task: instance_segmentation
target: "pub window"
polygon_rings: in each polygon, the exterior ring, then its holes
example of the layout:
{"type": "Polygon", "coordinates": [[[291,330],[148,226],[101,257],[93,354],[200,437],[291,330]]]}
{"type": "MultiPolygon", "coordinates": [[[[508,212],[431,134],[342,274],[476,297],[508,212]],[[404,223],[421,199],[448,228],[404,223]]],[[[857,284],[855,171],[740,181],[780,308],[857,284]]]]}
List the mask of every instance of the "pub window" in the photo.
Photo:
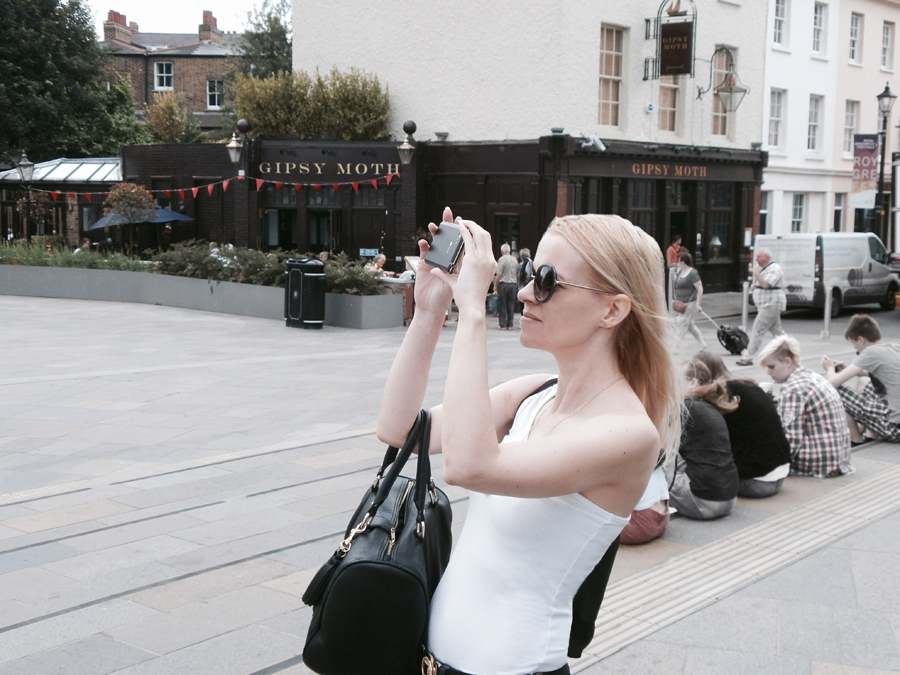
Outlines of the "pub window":
{"type": "Polygon", "coordinates": [[[269,184],[266,187],[266,206],[295,206],[297,203],[296,190],[293,185],[282,185],[281,190],[277,190],[275,185],[269,184]]]}
{"type": "Polygon", "coordinates": [[[378,190],[374,188],[366,186],[360,186],[359,191],[354,194],[354,207],[385,207],[385,197],[386,189],[378,190]]]}
{"type": "Polygon", "coordinates": [[[315,191],[311,186],[308,193],[308,202],[309,206],[340,206],[340,201],[338,193],[332,187],[328,186],[326,187],[321,187],[319,191],[315,191]]]}
{"type": "Polygon", "coordinates": [[[660,79],[659,102],[659,130],[676,132],[676,122],[679,88],[676,76],[662,76],[660,79]]]}
{"type": "Polygon", "coordinates": [[[883,22],[881,53],[881,67],[887,70],[891,70],[893,61],[893,42],[894,24],[890,22],[883,22]]]}
{"type": "Polygon", "coordinates": [[[843,154],[852,156],[853,152],[853,144],[854,136],[857,132],[858,124],[858,116],[859,102],[848,100],[845,103],[845,114],[843,138],[843,154]]]}
{"type": "Polygon", "coordinates": [[[669,194],[670,204],[672,206],[687,206],[687,193],[686,184],[682,182],[672,182],[669,194]]]}
{"type": "Polygon", "coordinates": [[[844,198],[844,194],[840,193],[835,194],[834,208],[833,231],[839,233],[842,229],[843,212],[844,198]]]}
{"type": "Polygon", "coordinates": [[[809,105],[807,145],[807,150],[819,152],[821,150],[819,138],[820,128],[820,119],[822,108],[822,96],[811,95],[809,105]]]}
{"type": "Polygon", "coordinates": [[[774,15],[773,38],[773,43],[785,46],[787,45],[787,4],[788,0],[775,0],[774,15]]]}
{"type": "Polygon", "coordinates": [[[220,79],[211,79],[207,81],[207,109],[214,110],[220,110],[224,105],[224,81],[220,79]]]}
{"type": "Polygon", "coordinates": [[[505,243],[509,244],[512,252],[517,252],[520,240],[520,218],[518,214],[495,214],[495,231],[498,236],[497,244],[499,249],[499,245],[505,243]]]}
{"type": "Polygon", "coordinates": [[[793,194],[791,225],[791,232],[802,232],[804,217],[804,201],[805,194],[793,194]]]}
{"type": "MultiPolygon", "coordinates": [[[[713,99],[712,122],[712,135],[727,135],[727,115],[724,104],[719,96],[715,95],[713,99]]],[[[724,51],[720,51],[714,56],[713,71],[713,80],[717,85],[725,81],[728,70],[728,54],[724,51]]]]}
{"type": "Polygon", "coordinates": [[[854,13],[852,13],[850,23],[849,61],[853,63],[861,63],[862,59],[862,38],[863,24],[862,15],[854,13]]]}
{"type": "Polygon", "coordinates": [[[709,203],[706,256],[709,261],[725,258],[729,258],[731,229],[733,210],[733,187],[731,183],[710,183],[708,187],[709,203]]]}
{"type": "Polygon", "coordinates": [[[826,50],[825,34],[826,4],[816,2],[814,6],[813,23],[813,40],[812,49],[814,53],[820,54],[824,54],[826,50]]]}
{"type": "Polygon", "coordinates": [[[769,192],[761,192],[759,219],[759,230],[760,234],[768,234],[767,228],[768,212],[769,192]]]}
{"type": "Polygon", "coordinates": [[[174,67],[172,62],[159,61],[154,63],[155,75],[155,90],[160,91],[173,90],[174,86],[174,67]]]}
{"type": "Polygon", "coordinates": [[[772,89],[770,95],[770,107],[768,137],[768,145],[773,148],[778,148],[782,147],[783,139],[783,125],[785,109],[784,107],[786,91],[778,89],[772,89]]]}
{"type": "Polygon", "coordinates": [[[629,218],[633,224],[652,236],[654,235],[654,190],[655,182],[648,180],[635,180],[630,182],[629,189],[630,193],[629,204],[629,218]]]}
{"type": "Polygon", "coordinates": [[[605,26],[601,26],[600,65],[599,124],[613,126],[619,126],[619,109],[622,91],[623,51],[624,33],[622,29],[605,26]]]}

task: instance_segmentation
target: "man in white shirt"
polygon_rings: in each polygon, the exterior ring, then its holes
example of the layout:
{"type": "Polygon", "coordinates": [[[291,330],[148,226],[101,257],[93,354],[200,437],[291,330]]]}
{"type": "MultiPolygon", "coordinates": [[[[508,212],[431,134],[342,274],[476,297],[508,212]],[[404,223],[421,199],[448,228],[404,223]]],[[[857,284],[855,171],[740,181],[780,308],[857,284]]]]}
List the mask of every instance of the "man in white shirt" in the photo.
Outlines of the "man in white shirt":
{"type": "Polygon", "coordinates": [[[762,349],[764,336],[770,332],[774,338],[785,334],[781,324],[781,314],[786,308],[786,297],[783,290],[784,273],[780,265],[772,260],[771,251],[766,248],[761,248],[756,251],[756,263],[753,268],[753,300],[758,312],[752,328],[748,347],[742,353],[742,357],[736,364],[740,366],[753,365],[755,355],[762,349]]]}

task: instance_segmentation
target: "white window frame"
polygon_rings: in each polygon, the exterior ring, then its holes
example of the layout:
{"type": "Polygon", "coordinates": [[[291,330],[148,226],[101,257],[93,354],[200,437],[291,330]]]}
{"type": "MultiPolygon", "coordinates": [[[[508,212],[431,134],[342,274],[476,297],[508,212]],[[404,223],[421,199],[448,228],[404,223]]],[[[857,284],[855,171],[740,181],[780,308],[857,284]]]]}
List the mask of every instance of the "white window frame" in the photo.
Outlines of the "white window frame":
{"type": "Polygon", "coordinates": [[[207,107],[208,110],[221,110],[224,106],[224,80],[220,79],[212,78],[207,80],[207,93],[206,91],[207,107]],[[219,103],[213,103],[213,96],[219,103]],[[219,83],[216,85],[213,83],[219,83]]]}
{"type": "Polygon", "coordinates": [[[862,64],[863,15],[856,13],[851,13],[850,26],[849,57],[850,62],[856,64],[862,64]]]}
{"type": "Polygon", "coordinates": [[[824,55],[827,50],[826,40],[827,10],[827,5],[824,3],[817,2],[814,4],[813,27],[813,34],[812,51],[818,55],[824,55]]]}
{"type": "Polygon", "coordinates": [[[810,94],[807,136],[807,150],[814,153],[819,154],[822,152],[821,143],[821,136],[822,118],[824,110],[824,97],[810,94]]]}
{"type": "Polygon", "coordinates": [[[881,69],[893,71],[893,57],[894,35],[894,23],[886,21],[883,23],[881,53],[881,69]]]}
{"type": "Polygon", "coordinates": [[[805,194],[801,193],[794,193],[792,201],[791,230],[792,233],[803,231],[805,198],[805,194]]]}
{"type": "Polygon", "coordinates": [[[847,99],[845,103],[844,128],[843,137],[843,155],[852,157],[853,151],[853,136],[858,132],[859,110],[859,102],[847,99]]]}
{"type": "Polygon", "coordinates": [[[775,0],[774,5],[773,42],[783,47],[787,47],[788,39],[788,13],[787,8],[788,0],[775,0]]]}
{"type": "Polygon", "coordinates": [[[680,95],[680,88],[677,76],[660,76],[659,96],[658,129],[662,131],[673,132],[677,132],[679,119],[679,115],[678,111],[680,95]],[[671,101],[671,106],[663,104],[671,101]],[[666,102],[667,96],[672,97],[666,102]]]}
{"type": "Polygon", "coordinates": [[[156,61],[154,64],[154,91],[170,91],[174,90],[174,63],[170,61],[156,61]],[[166,66],[169,68],[164,68],[166,66]]]}
{"type": "Polygon", "coordinates": [[[778,89],[773,88],[770,92],[769,125],[768,136],[768,145],[773,148],[784,148],[784,132],[785,106],[786,90],[778,89]]]}
{"type": "Polygon", "coordinates": [[[601,24],[599,92],[598,123],[604,126],[610,126],[621,127],[623,119],[622,112],[624,81],[623,77],[624,69],[625,31],[622,27],[601,24]],[[606,57],[612,58],[613,64],[612,73],[605,72],[606,57]],[[616,51],[616,41],[621,50],[616,51]],[[612,44],[608,43],[611,38],[612,44]]]}

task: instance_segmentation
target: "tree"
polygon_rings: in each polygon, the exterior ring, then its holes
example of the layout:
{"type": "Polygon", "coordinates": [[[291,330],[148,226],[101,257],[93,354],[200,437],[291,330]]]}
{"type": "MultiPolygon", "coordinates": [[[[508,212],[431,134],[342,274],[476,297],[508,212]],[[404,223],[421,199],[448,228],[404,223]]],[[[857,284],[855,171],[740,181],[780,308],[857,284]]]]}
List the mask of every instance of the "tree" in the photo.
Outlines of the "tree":
{"type": "Polygon", "coordinates": [[[104,203],[104,212],[107,216],[112,213],[118,216],[121,224],[138,223],[144,221],[152,215],[157,204],[156,200],[143,186],[128,182],[124,182],[112,186],[104,203]]]}
{"type": "Polygon", "coordinates": [[[252,75],[263,80],[273,74],[292,71],[292,27],[291,16],[292,6],[290,0],[263,0],[262,4],[249,11],[247,17],[248,27],[242,35],[243,41],[239,49],[240,55],[234,58],[232,64],[232,80],[239,74],[252,75]]]}
{"type": "Polygon", "coordinates": [[[154,135],[160,142],[201,142],[204,138],[191,114],[187,109],[180,94],[174,92],[154,93],[154,101],[148,110],[148,124],[154,135]]]}
{"type": "Polygon", "coordinates": [[[116,156],[120,155],[122,146],[128,144],[142,144],[151,143],[153,139],[151,131],[146,123],[140,121],[135,114],[135,105],[131,83],[123,77],[119,76],[110,81],[109,91],[103,92],[102,100],[106,114],[104,121],[104,133],[99,140],[98,149],[100,155],[116,156]]]}
{"type": "Polygon", "coordinates": [[[26,148],[32,161],[42,161],[60,156],[80,157],[91,154],[103,132],[103,125],[97,122],[108,120],[103,98],[103,54],[95,39],[91,13],[81,0],[4,0],[0,5],[0,147],[0,159],[18,158],[20,148],[26,148]]]}
{"type": "Polygon", "coordinates": [[[325,78],[318,74],[313,78],[301,71],[276,73],[262,79],[249,75],[238,75],[235,80],[235,107],[238,117],[249,120],[255,132],[262,136],[305,139],[379,140],[387,136],[386,126],[389,112],[389,96],[376,77],[353,68],[344,73],[335,68],[325,78]]]}

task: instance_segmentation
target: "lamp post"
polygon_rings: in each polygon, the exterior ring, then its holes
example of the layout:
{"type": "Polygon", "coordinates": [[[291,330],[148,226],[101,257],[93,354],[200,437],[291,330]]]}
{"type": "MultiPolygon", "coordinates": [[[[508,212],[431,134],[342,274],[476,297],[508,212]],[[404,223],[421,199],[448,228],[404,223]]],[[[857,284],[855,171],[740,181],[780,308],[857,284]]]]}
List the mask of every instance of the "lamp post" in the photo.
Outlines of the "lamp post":
{"type": "Polygon", "coordinates": [[[413,135],[417,129],[417,124],[413,121],[409,120],[404,123],[403,128],[407,135],[402,144],[398,148],[401,164],[405,166],[410,164],[415,151],[415,142],[413,135]]]}
{"type": "Polygon", "coordinates": [[[885,159],[887,139],[886,135],[891,111],[897,97],[891,91],[887,82],[884,91],[877,96],[878,106],[881,119],[879,134],[881,149],[880,172],[879,177],[877,206],[879,219],[878,224],[879,236],[889,251],[893,248],[892,243],[888,241],[889,229],[887,218],[887,209],[885,204],[884,185],[884,177],[885,159]]]}
{"type": "Polygon", "coordinates": [[[710,64],[710,75],[709,84],[705,89],[698,87],[698,99],[702,99],[703,94],[707,93],[713,86],[713,67],[715,63],[715,58],[720,52],[724,52],[728,58],[728,68],[721,82],[715,86],[715,94],[719,96],[725,112],[732,113],[736,111],[745,96],[749,93],[750,89],[742,84],[736,70],[734,56],[731,50],[726,47],[720,47],[714,51],[710,64]]]}
{"type": "Polygon", "coordinates": [[[237,130],[233,135],[231,140],[226,146],[230,160],[234,164],[239,165],[238,172],[238,176],[244,176],[244,170],[241,164],[242,152],[247,138],[246,134],[250,131],[251,127],[250,123],[246,119],[242,119],[237,122],[237,130]]]}
{"type": "Polygon", "coordinates": [[[24,237],[27,243],[29,236],[31,197],[31,183],[33,176],[34,165],[27,157],[23,149],[22,154],[17,164],[17,169],[23,186],[25,210],[24,219],[24,237]]]}

